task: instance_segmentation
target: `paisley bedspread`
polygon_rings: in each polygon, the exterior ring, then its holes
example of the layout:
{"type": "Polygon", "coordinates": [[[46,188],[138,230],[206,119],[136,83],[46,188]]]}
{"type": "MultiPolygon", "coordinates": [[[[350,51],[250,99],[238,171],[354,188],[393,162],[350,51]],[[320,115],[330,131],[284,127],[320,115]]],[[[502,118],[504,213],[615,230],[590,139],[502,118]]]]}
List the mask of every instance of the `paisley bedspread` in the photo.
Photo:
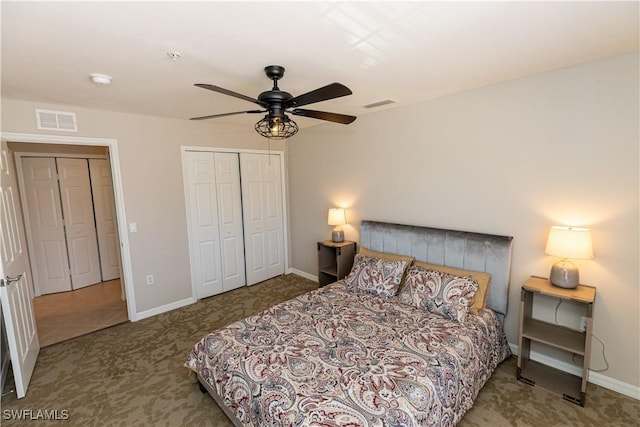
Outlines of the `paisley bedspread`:
{"type": "Polygon", "coordinates": [[[465,324],[461,324],[398,302],[395,298],[382,298],[366,293],[351,292],[341,281],[274,306],[263,312],[206,335],[194,346],[185,364],[208,382],[232,413],[246,426],[454,426],[472,405],[475,398],[498,364],[511,354],[501,325],[493,311],[484,309],[478,315],[468,314],[465,324]]]}

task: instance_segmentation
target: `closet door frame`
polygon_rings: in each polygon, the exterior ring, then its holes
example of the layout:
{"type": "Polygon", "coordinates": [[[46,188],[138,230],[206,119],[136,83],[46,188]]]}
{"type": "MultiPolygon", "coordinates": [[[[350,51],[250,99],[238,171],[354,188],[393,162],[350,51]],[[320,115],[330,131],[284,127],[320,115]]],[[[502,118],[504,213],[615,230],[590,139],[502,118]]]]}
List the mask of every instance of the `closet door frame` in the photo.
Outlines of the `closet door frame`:
{"type": "MultiPolygon", "coordinates": [[[[50,152],[15,152],[14,156],[16,160],[16,164],[18,183],[21,195],[25,193],[26,185],[24,181],[24,171],[22,163],[22,159],[26,157],[37,157],[56,158],[63,157],[68,158],[93,159],[104,159],[110,161],[106,155],[90,154],[74,154],[50,152]]],[[[34,237],[32,231],[32,225],[30,221],[30,213],[28,205],[21,197],[21,204],[22,205],[29,256],[31,260],[38,259],[34,249],[34,237]]],[[[33,280],[33,289],[35,297],[43,295],[37,280],[33,280]]]]}
{"type": "MultiPolygon", "coordinates": [[[[278,156],[280,164],[281,177],[283,224],[283,249],[285,266],[284,269],[285,274],[291,273],[289,262],[289,240],[288,233],[289,225],[287,211],[288,213],[288,192],[286,184],[285,152],[281,150],[236,149],[232,148],[197,146],[181,146],[181,155],[183,171],[183,178],[187,165],[186,152],[190,151],[213,152],[235,153],[239,155],[240,153],[267,154],[278,156]]],[[[185,213],[189,206],[188,193],[188,184],[185,179],[183,182],[185,198],[185,213]]],[[[191,281],[193,298],[197,298],[196,285],[191,271],[191,281]]],[[[187,228],[190,234],[192,225],[188,214],[187,215],[187,228]]],[[[193,255],[190,248],[189,256],[191,261],[193,255]]]]}

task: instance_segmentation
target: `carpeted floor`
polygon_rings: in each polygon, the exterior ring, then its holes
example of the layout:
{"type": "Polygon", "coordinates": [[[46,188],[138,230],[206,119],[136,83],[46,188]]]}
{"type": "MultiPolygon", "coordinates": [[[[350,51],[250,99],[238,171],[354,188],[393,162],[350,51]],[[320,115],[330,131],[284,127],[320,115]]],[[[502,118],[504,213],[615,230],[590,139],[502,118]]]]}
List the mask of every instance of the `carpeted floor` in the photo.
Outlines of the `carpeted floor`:
{"type": "MultiPolygon", "coordinates": [[[[232,426],[209,396],[200,392],[194,378],[182,365],[193,344],[207,332],[262,310],[274,304],[316,288],[318,284],[294,275],[288,275],[203,300],[190,306],[134,323],[127,323],[42,349],[26,398],[18,400],[12,392],[2,398],[1,425],[6,426],[16,425],[131,426],[232,426]],[[11,419],[14,413],[36,418],[44,413],[37,411],[47,411],[65,420],[51,422],[40,420],[28,422],[11,419]]],[[[479,395],[476,403],[459,425],[466,426],[637,426],[640,419],[640,402],[589,383],[586,408],[574,405],[542,389],[529,386],[515,380],[515,359],[511,358],[500,365],[479,395]]]]}

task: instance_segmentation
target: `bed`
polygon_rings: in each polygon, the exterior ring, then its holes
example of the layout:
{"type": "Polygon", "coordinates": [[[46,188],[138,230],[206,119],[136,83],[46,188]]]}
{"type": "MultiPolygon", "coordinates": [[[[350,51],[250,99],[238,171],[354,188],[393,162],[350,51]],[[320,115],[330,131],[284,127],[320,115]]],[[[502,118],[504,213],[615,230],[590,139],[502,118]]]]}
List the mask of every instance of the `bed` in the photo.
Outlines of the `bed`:
{"type": "Polygon", "coordinates": [[[511,355],[502,326],[507,309],[512,237],[370,221],[361,221],[359,246],[365,250],[357,255],[351,274],[345,279],[290,300],[208,334],[195,344],[184,365],[196,373],[202,388],[208,391],[235,426],[454,426],[471,407],[477,395],[499,363],[511,355]],[[487,291],[479,301],[482,277],[490,277],[487,291]]]}

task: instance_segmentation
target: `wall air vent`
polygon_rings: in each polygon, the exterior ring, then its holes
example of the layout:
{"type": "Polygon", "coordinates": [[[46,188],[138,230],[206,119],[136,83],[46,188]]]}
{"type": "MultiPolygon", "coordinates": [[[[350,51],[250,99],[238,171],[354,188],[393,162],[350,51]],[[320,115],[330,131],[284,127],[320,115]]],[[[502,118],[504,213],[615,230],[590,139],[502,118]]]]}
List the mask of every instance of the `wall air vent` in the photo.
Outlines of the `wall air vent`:
{"type": "Polygon", "coordinates": [[[364,105],[364,108],[372,108],[379,107],[385,105],[396,103],[398,102],[397,100],[389,99],[385,99],[383,100],[364,105]]]}
{"type": "Polygon", "coordinates": [[[77,127],[76,114],[71,112],[55,111],[51,110],[37,109],[35,110],[36,116],[37,128],[41,130],[53,130],[62,131],[77,132],[77,127]]]}

